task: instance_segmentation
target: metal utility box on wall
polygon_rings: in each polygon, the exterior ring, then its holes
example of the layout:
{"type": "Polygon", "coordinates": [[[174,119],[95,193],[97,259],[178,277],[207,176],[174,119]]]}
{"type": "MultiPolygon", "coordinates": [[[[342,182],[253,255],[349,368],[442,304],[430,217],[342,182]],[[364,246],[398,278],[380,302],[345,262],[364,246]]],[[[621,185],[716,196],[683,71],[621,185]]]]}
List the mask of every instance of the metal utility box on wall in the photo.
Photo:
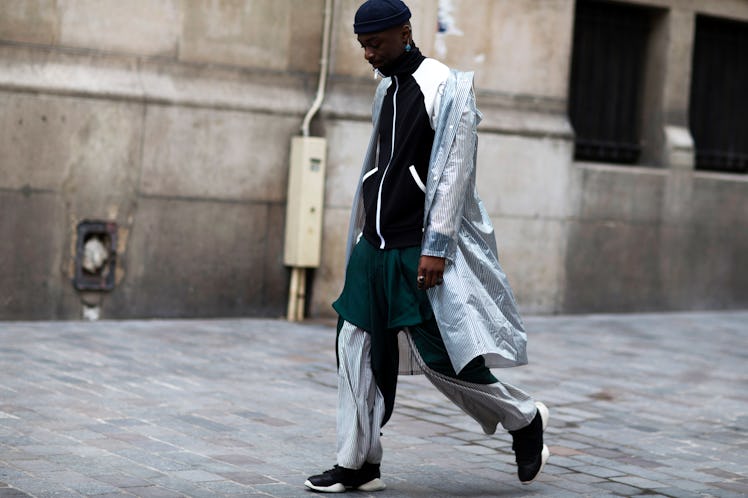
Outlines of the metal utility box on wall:
{"type": "Polygon", "coordinates": [[[285,233],[284,265],[295,267],[316,268],[320,263],[320,256],[326,158],[326,139],[319,137],[293,137],[291,145],[285,233]]]}

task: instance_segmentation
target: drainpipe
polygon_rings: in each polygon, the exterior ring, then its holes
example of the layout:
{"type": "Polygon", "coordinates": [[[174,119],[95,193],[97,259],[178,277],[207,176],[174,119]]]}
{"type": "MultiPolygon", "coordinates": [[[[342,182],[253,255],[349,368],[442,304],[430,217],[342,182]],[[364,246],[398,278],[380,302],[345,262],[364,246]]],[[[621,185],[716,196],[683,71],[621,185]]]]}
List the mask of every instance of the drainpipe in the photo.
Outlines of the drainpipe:
{"type": "Polygon", "coordinates": [[[322,137],[310,137],[309,125],[312,119],[321,107],[325,94],[329,60],[332,17],[332,0],[325,0],[324,19],[318,87],[315,99],[305,116],[301,128],[301,136],[292,137],[291,146],[287,202],[284,253],[284,264],[291,269],[287,317],[288,321],[298,321],[304,318],[306,279],[308,268],[317,268],[320,262],[322,219],[324,199],[324,177],[326,161],[326,139],[322,137]]]}
{"type": "Polygon", "coordinates": [[[303,137],[309,137],[309,127],[311,120],[320,108],[325,96],[326,84],[329,61],[330,42],[332,21],[332,0],[325,0],[323,34],[321,50],[320,71],[316,97],[311,107],[308,111],[301,127],[303,137]]]}

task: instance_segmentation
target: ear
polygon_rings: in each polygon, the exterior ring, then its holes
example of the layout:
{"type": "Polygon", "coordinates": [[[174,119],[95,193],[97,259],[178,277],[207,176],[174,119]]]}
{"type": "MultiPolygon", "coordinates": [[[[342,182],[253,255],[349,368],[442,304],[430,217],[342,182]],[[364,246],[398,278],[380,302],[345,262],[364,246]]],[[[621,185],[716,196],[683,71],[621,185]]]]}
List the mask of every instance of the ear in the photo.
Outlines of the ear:
{"type": "Polygon", "coordinates": [[[412,38],[412,30],[410,25],[409,23],[402,26],[401,31],[400,33],[403,44],[406,44],[410,42],[412,38]]]}

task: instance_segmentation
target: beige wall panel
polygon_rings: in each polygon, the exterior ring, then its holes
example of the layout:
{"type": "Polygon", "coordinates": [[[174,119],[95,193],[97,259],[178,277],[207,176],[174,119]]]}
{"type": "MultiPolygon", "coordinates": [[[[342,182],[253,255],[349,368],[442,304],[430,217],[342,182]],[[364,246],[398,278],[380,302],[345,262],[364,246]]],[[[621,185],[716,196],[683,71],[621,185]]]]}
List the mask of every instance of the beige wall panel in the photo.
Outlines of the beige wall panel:
{"type": "Polygon", "coordinates": [[[181,3],[177,0],[126,0],[57,0],[60,17],[60,45],[83,47],[101,50],[143,55],[176,55],[177,43],[181,25],[181,3]]]}
{"type": "Polygon", "coordinates": [[[372,71],[364,59],[362,50],[353,31],[353,21],[356,10],[361,2],[357,0],[342,0],[335,3],[336,7],[332,35],[331,70],[336,74],[348,76],[359,76],[372,78],[372,71]]]}
{"type": "Polygon", "coordinates": [[[200,197],[262,201],[285,201],[290,139],[298,130],[300,119],[242,112],[158,106],[148,107],[145,129],[144,160],[141,188],[144,193],[158,195],[200,197]]]}
{"type": "Polygon", "coordinates": [[[163,317],[224,316],[245,316],[262,313],[266,271],[264,254],[268,228],[268,208],[266,204],[248,204],[217,202],[203,202],[157,199],[140,199],[127,258],[128,275],[104,305],[104,316],[144,316],[163,317]]]}
{"type": "Polygon", "coordinates": [[[687,118],[690,96],[693,41],[695,26],[695,19],[690,12],[674,11],[669,13],[668,40],[667,55],[665,67],[665,84],[663,90],[663,110],[665,111],[667,123],[687,126],[687,118]]]}
{"type": "Polygon", "coordinates": [[[288,69],[292,71],[303,71],[313,73],[318,73],[320,64],[322,36],[324,21],[324,0],[285,0],[292,5],[289,24],[290,28],[287,32],[289,39],[288,53],[289,63],[288,69]]]}
{"type": "Polygon", "coordinates": [[[669,175],[668,171],[649,168],[605,166],[578,164],[576,166],[580,174],[577,178],[581,181],[580,189],[582,193],[578,216],[584,220],[613,221],[623,221],[639,223],[658,223],[662,221],[666,197],[667,182],[669,175]]]}
{"type": "Polygon", "coordinates": [[[668,309],[744,309],[748,297],[748,231],[745,226],[737,229],[732,226],[702,225],[700,226],[665,226],[661,232],[660,237],[664,255],[661,261],[660,271],[668,309]]]}
{"type": "MultiPolygon", "coordinates": [[[[286,1],[270,0],[217,0],[208,2],[203,0],[185,0],[184,26],[180,43],[179,58],[184,61],[218,63],[283,71],[288,69],[292,26],[290,24],[292,10],[301,0],[286,1]]],[[[321,32],[320,24],[315,22],[314,29],[321,32]]]]}
{"type": "Polygon", "coordinates": [[[571,211],[569,201],[571,144],[564,140],[538,139],[482,133],[479,138],[477,188],[489,213],[517,216],[558,218],[568,216],[571,211]]]}
{"type": "Polygon", "coordinates": [[[494,217],[493,221],[496,235],[500,263],[507,275],[523,314],[558,312],[563,301],[561,293],[564,279],[564,261],[566,242],[566,225],[565,221],[521,218],[494,217]]]}
{"type": "Polygon", "coordinates": [[[57,41],[59,34],[59,24],[57,4],[57,0],[3,0],[0,4],[0,40],[25,43],[46,44],[53,44],[57,41]]]}
{"type": "Polygon", "coordinates": [[[340,120],[334,122],[326,128],[326,135],[328,139],[328,162],[326,174],[325,193],[325,204],[330,207],[350,209],[359,179],[363,160],[371,131],[371,124],[367,122],[340,120]]]}
{"type": "MultiPolygon", "coordinates": [[[[692,223],[698,227],[714,225],[724,228],[732,227],[748,240],[748,183],[748,178],[744,175],[736,177],[728,174],[712,174],[700,172],[694,174],[692,192],[690,199],[692,218],[692,223]]],[[[748,253],[745,259],[748,260],[748,253]]]]}
{"type": "Polygon", "coordinates": [[[308,306],[311,316],[334,316],[335,313],[331,306],[332,302],[338,297],[343,287],[345,271],[345,259],[346,241],[350,211],[349,208],[326,209],[323,225],[323,232],[321,260],[320,267],[315,271],[311,301],[308,306]]]}
{"type": "Polygon", "coordinates": [[[0,93],[0,119],[5,133],[0,134],[0,161],[3,171],[0,181],[0,187],[19,189],[28,186],[34,189],[61,191],[68,195],[72,206],[87,205],[91,210],[106,213],[109,206],[129,198],[134,192],[138,167],[140,138],[142,123],[142,105],[75,98],[6,93],[0,93]]]}
{"type": "Polygon", "coordinates": [[[0,186],[7,188],[20,188],[27,185],[32,188],[39,189],[56,190],[60,188],[68,172],[69,162],[74,142],[81,142],[86,119],[79,120],[74,118],[75,106],[66,108],[60,105],[61,99],[23,94],[1,92],[0,97],[0,129],[4,130],[0,135],[0,164],[3,173],[0,177],[0,186]]]}
{"type": "Polygon", "coordinates": [[[57,194],[9,192],[0,190],[0,261],[0,318],[4,320],[19,320],[64,318],[58,315],[58,300],[62,287],[70,285],[69,280],[61,278],[60,265],[65,248],[62,228],[65,224],[64,201],[57,194]]]}
{"type": "Polygon", "coordinates": [[[437,35],[435,56],[451,66],[465,70],[476,70],[476,85],[480,88],[515,94],[528,94],[549,97],[566,98],[569,65],[572,43],[573,9],[575,3],[571,0],[455,0],[443,1],[444,13],[442,18],[447,20],[446,31],[437,35]]]}
{"type": "Polygon", "coordinates": [[[566,273],[563,310],[567,312],[620,312],[643,311],[663,309],[666,301],[660,271],[660,265],[663,258],[669,256],[661,243],[660,234],[661,227],[656,224],[632,223],[625,221],[582,220],[569,222],[569,241],[565,259],[566,273]]]}

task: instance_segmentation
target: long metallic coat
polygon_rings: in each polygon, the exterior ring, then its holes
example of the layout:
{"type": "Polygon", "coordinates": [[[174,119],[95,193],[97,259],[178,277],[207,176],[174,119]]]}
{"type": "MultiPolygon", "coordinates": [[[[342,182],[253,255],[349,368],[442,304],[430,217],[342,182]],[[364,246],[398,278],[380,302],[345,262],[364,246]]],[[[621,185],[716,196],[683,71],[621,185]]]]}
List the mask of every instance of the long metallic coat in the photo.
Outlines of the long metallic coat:
{"type": "MultiPolygon", "coordinates": [[[[454,368],[458,372],[475,357],[484,356],[488,367],[510,367],[527,363],[526,336],[518,308],[505,274],[499,264],[493,226],[475,188],[477,148],[477,126],[482,116],[476,108],[472,72],[452,71],[444,87],[430,161],[425,200],[424,233],[421,254],[447,258],[443,284],[427,291],[440,331],[454,368]]],[[[364,173],[374,167],[377,155],[379,115],[390,78],[386,78],[378,85],[373,104],[373,131],[366,153],[351,216],[347,253],[348,257],[363,227],[364,215],[361,186],[364,173]]],[[[401,351],[401,372],[417,370],[412,362],[403,363],[409,356],[408,351],[401,351]]],[[[401,347],[408,348],[408,341],[400,341],[401,347]]]]}

